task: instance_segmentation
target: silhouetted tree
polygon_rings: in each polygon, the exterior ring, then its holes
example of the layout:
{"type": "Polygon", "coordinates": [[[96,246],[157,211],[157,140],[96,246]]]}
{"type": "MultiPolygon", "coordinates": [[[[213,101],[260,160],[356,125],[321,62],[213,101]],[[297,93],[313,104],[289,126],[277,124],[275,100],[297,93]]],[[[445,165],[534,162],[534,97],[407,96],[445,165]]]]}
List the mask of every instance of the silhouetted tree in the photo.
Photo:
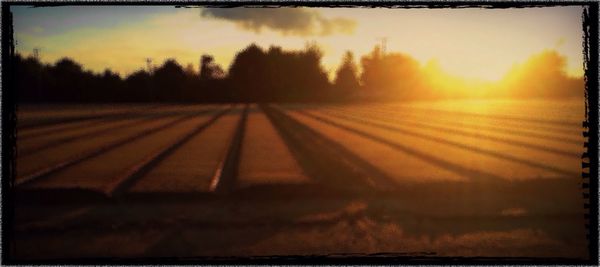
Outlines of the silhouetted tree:
{"type": "Polygon", "coordinates": [[[326,96],[325,91],[329,86],[327,75],[320,65],[322,53],[316,45],[308,45],[303,51],[285,51],[279,47],[273,46],[266,51],[254,44],[252,44],[237,54],[229,70],[228,83],[234,96],[244,101],[256,101],[260,102],[279,101],[300,101],[321,99],[326,96]]]}
{"type": "Polygon", "coordinates": [[[15,57],[16,79],[15,83],[17,88],[17,94],[18,100],[22,102],[37,101],[42,101],[46,98],[46,94],[48,83],[48,72],[47,67],[42,65],[37,58],[31,57],[23,58],[19,53],[15,57]]]}
{"type": "Polygon", "coordinates": [[[300,53],[300,61],[296,70],[296,71],[300,71],[299,81],[296,90],[303,92],[298,99],[293,100],[321,100],[326,99],[331,86],[326,72],[321,65],[321,60],[323,56],[323,52],[316,43],[310,43],[306,45],[305,50],[300,53]]]}
{"type": "Polygon", "coordinates": [[[224,78],[225,75],[224,72],[220,66],[214,62],[214,60],[213,56],[209,55],[203,55],[201,59],[201,64],[200,77],[202,80],[219,79],[224,78]]]}
{"type": "Polygon", "coordinates": [[[381,50],[379,46],[375,46],[372,52],[368,55],[361,58],[361,63],[363,70],[361,74],[361,80],[364,86],[370,90],[378,90],[375,88],[380,88],[386,86],[382,84],[380,77],[384,67],[382,57],[381,50]]]}
{"type": "Polygon", "coordinates": [[[194,67],[193,64],[189,63],[188,66],[187,64],[184,70],[185,74],[189,77],[195,77],[197,75],[195,69],[194,71],[194,67]]]}
{"type": "Polygon", "coordinates": [[[50,96],[61,102],[88,101],[89,97],[86,93],[85,81],[89,78],[87,74],[83,72],[82,66],[71,59],[67,58],[62,58],[50,70],[50,75],[54,78],[54,82],[51,85],[49,92],[49,96],[50,96]]]}
{"type": "Polygon", "coordinates": [[[264,85],[266,78],[266,65],[265,54],[263,50],[255,44],[253,43],[237,54],[229,68],[228,75],[228,83],[231,97],[241,99],[248,101],[254,101],[259,98],[264,98],[264,85]]]}
{"type": "Polygon", "coordinates": [[[400,100],[410,100],[428,98],[493,97],[582,97],[584,85],[583,77],[570,77],[565,71],[566,59],[555,51],[548,50],[533,56],[525,62],[514,67],[494,90],[478,90],[476,94],[466,89],[458,90],[451,87],[465,87],[466,83],[460,79],[447,75],[433,62],[421,67],[416,60],[407,55],[398,53],[383,53],[377,45],[370,53],[361,58],[362,71],[359,84],[357,77],[357,67],[351,52],[345,53],[332,85],[321,65],[322,51],[315,43],[308,43],[303,50],[285,50],[278,46],[272,46],[265,50],[255,44],[251,44],[236,54],[226,74],[210,55],[202,55],[199,73],[195,71],[192,64],[184,68],[173,59],[169,59],[150,73],[144,70],[134,72],[123,78],[108,68],[101,73],[84,70],[82,65],[69,58],[62,58],[54,64],[42,64],[36,57],[15,55],[15,83],[19,102],[177,102],[185,101],[204,102],[256,102],[323,101],[374,98],[400,100]],[[446,89],[439,89],[440,84],[444,84],[446,89]],[[431,77],[437,77],[433,83],[431,77]]]}
{"type": "Polygon", "coordinates": [[[98,82],[93,85],[97,85],[95,89],[95,93],[93,98],[89,99],[89,101],[100,100],[108,102],[120,102],[125,96],[126,98],[126,93],[123,89],[123,85],[121,77],[116,73],[112,72],[110,69],[106,69],[102,75],[98,77],[98,82]]]}
{"type": "Polygon", "coordinates": [[[167,59],[164,63],[153,72],[153,82],[155,83],[154,94],[156,101],[181,101],[185,100],[185,87],[186,75],[181,65],[180,65],[173,59],[167,59]]]}
{"type": "Polygon", "coordinates": [[[584,85],[583,77],[570,77],[566,72],[566,58],[554,50],[547,50],[540,53],[533,55],[521,64],[516,64],[507,74],[502,81],[502,91],[498,93],[502,96],[517,97],[583,97],[584,93],[584,85]]]}
{"type": "Polygon", "coordinates": [[[345,97],[356,92],[360,86],[357,75],[357,67],[352,52],[348,51],[344,55],[342,62],[336,73],[336,76],[334,82],[334,87],[336,90],[336,94],[340,97],[345,97]]]}
{"type": "Polygon", "coordinates": [[[223,84],[223,80],[225,76],[223,69],[214,61],[214,57],[210,55],[204,54],[201,58],[200,73],[198,83],[193,87],[201,88],[201,91],[198,91],[196,95],[198,100],[202,102],[207,102],[224,101],[225,97],[227,94],[223,84]]]}
{"type": "Polygon", "coordinates": [[[414,59],[407,55],[399,53],[394,53],[382,54],[380,49],[377,45],[369,55],[362,57],[361,61],[363,69],[361,77],[364,87],[374,94],[388,98],[409,100],[421,97],[428,95],[423,86],[425,80],[418,62],[414,59]]]}
{"type": "Polygon", "coordinates": [[[149,101],[156,100],[155,96],[151,93],[155,90],[153,90],[153,85],[152,78],[149,73],[144,70],[138,70],[128,76],[125,80],[125,86],[127,94],[125,94],[124,101],[132,102],[145,101],[149,101]]]}

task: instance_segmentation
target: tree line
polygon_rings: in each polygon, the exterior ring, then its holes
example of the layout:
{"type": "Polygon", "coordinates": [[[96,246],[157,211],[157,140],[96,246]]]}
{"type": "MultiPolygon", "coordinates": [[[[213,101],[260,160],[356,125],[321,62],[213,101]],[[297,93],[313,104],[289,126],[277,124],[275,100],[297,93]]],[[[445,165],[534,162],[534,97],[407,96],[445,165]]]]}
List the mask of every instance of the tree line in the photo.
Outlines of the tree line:
{"type": "Polygon", "coordinates": [[[348,52],[338,72],[335,82],[331,83],[326,72],[321,65],[322,52],[316,44],[308,44],[303,50],[289,51],[277,46],[264,49],[254,43],[237,53],[227,72],[216,63],[211,55],[202,55],[200,72],[195,72],[192,65],[184,67],[173,59],[168,59],[161,65],[150,70],[141,69],[122,78],[116,73],[108,69],[101,73],[85,70],[81,64],[69,58],[62,58],[54,64],[43,64],[34,56],[27,57],[17,54],[15,58],[16,88],[19,102],[188,102],[282,102],[305,101],[326,101],[344,99],[352,91],[358,90],[359,86],[356,67],[352,54],[348,52]]]}
{"type": "MultiPolygon", "coordinates": [[[[440,90],[440,85],[432,83],[430,78],[416,60],[407,55],[399,53],[383,53],[377,45],[371,52],[360,59],[361,70],[360,74],[353,54],[348,50],[345,54],[332,82],[321,65],[322,51],[316,44],[308,44],[302,50],[286,50],[274,45],[265,50],[253,43],[237,53],[227,71],[222,70],[211,55],[201,55],[200,72],[195,72],[192,65],[184,67],[173,59],[166,60],[162,65],[148,70],[140,69],[123,78],[109,69],[99,74],[85,69],[81,64],[69,58],[63,58],[52,64],[44,64],[34,57],[17,54],[14,61],[18,102],[24,103],[97,102],[294,102],[347,101],[371,99],[402,100],[427,99],[474,96],[466,90],[440,90]]],[[[583,79],[567,77],[563,69],[566,60],[556,53],[546,52],[535,56],[517,69],[508,73],[502,87],[494,90],[481,90],[477,96],[491,97],[511,95],[531,97],[551,97],[578,96],[583,93],[583,79]],[[524,92],[515,88],[526,87],[524,92]]]]}

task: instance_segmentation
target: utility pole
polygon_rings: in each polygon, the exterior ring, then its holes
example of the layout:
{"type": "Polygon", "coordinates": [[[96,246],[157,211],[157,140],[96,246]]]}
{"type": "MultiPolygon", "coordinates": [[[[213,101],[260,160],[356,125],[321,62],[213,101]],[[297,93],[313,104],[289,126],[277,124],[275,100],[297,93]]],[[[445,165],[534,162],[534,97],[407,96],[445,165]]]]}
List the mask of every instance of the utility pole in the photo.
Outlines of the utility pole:
{"type": "Polygon", "coordinates": [[[151,73],[152,71],[152,67],[151,62],[152,64],[152,58],[146,58],[145,60],[147,65],[148,71],[148,73],[151,73]]]}
{"type": "Polygon", "coordinates": [[[378,37],[380,38],[376,38],[381,41],[381,47],[382,55],[385,55],[386,54],[386,50],[387,42],[388,38],[386,37],[378,37]]]}
{"type": "Polygon", "coordinates": [[[37,47],[33,49],[33,57],[38,60],[40,59],[40,54],[41,48],[40,48],[37,47]]]}
{"type": "MultiPolygon", "coordinates": [[[[43,84],[42,83],[42,75],[41,68],[36,68],[36,81],[35,96],[36,100],[40,100],[43,99],[43,95],[42,88],[43,84]]],[[[35,60],[41,64],[40,57],[41,48],[37,47],[36,46],[33,50],[33,56],[35,60]]]]}

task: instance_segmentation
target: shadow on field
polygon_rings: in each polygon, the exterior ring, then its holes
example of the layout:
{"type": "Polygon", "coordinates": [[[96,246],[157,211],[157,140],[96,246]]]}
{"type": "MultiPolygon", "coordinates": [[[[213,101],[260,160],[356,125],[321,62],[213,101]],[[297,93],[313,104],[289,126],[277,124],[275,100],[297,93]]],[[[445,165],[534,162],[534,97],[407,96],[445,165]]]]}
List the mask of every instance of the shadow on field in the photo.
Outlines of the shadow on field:
{"type": "Polygon", "coordinates": [[[79,189],[63,190],[59,189],[17,192],[14,259],[36,259],[169,257],[301,255],[323,255],[341,253],[425,253],[442,256],[493,256],[586,258],[586,247],[581,186],[577,179],[547,179],[537,178],[515,181],[500,179],[472,179],[467,182],[441,181],[399,186],[389,177],[352,153],[274,108],[262,106],[268,117],[282,137],[303,169],[316,183],[296,185],[257,185],[222,193],[128,193],[110,199],[101,194],[79,189]]]}

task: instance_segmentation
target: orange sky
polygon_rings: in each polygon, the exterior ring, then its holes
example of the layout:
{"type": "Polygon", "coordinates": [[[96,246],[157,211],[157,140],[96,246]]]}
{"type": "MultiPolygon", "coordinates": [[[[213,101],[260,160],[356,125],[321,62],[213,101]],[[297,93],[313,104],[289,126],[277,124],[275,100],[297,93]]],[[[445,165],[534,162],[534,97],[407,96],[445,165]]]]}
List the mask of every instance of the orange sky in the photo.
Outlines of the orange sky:
{"type": "Polygon", "coordinates": [[[547,49],[554,49],[567,58],[567,73],[580,77],[583,73],[582,52],[581,7],[561,7],[506,9],[395,9],[373,8],[260,9],[240,8],[228,13],[223,11],[192,8],[134,6],[128,7],[102,6],[66,7],[13,7],[18,52],[29,55],[35,46],[41,48],[42,61],[53,62],[65,56],[75,59],[94,71],[102,71],[107,66],[124,76],[145,66],[145,58],[151,57],[157,65],[169,58],[174,58],[184,65],[191,63],[198,69],[199,56],[208,52],[226,69],[237,52],[253,41],[265,48],[274,43],[288,49],[302,49],[306,42],[317,42],[324,50],[323,66],[332,73],[338,66],[345,51],[350,50],[359,58],[381,42],[381,37],[387,37],[387,50],[410,54],[422,64],[435,60],[445,72],[469,79],[491,81],[499,80],[515,64],[525,61],[529,56],[547,49]]]}

